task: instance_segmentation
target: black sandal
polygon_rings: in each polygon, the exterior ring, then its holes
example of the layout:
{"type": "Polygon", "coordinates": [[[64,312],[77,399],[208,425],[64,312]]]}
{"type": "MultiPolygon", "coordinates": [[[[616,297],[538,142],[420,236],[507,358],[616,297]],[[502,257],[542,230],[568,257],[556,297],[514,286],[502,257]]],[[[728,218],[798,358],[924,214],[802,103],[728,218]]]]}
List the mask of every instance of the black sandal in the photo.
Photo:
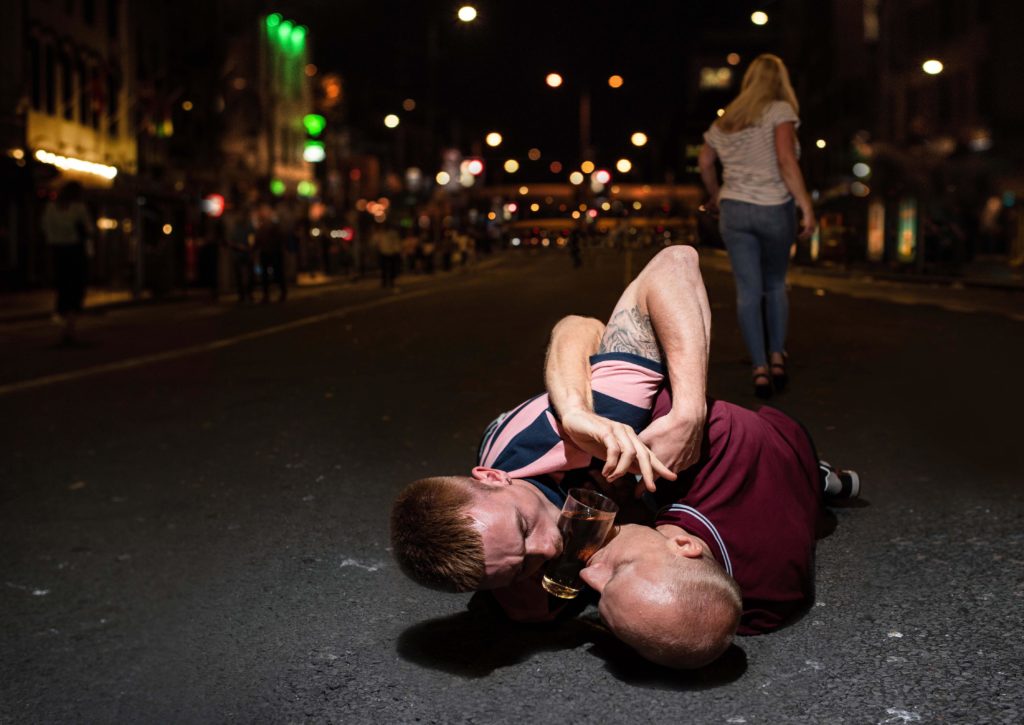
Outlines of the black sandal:
{"type": "Polygon", "coordinates": [[[754,392],[757,397],[764,399],[770,398],[772,394],[772,386],[770,377],[768,372],[763,372],[755,371],[753,374],[754,392]]]}
{"type": "Polygon", "coordinates": [[[770,363],[771,379],[776,390],[781,391],[785,388],[788,383],[789,379],[786,367],[787,356],[783,353],[783,362],[779,363],[774,362],[770,363]]]}

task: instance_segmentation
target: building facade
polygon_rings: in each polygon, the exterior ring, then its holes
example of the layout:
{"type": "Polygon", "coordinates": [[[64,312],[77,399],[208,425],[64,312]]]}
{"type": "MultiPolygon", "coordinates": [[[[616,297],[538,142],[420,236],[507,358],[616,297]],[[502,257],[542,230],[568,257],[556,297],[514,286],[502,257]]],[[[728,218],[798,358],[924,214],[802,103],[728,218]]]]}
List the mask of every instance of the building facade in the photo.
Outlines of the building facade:
{"type": "Polygon", "coordinates": [[[0,84],[0,128],[4,149],[4,187],[0,194],[0,278],[7,287],[45,282],[48,272],[44,241],[39,238],[35,222],[42,204],[65,181],[78,180],[101,206],[112,198],[118,173],[134,174],[137,169],[137,140],[130,107],[134,94],[135,50],[129,4],[126,0],[53,0],[13,3],[0,48],[3,68],[12,70],[0,84]]]}

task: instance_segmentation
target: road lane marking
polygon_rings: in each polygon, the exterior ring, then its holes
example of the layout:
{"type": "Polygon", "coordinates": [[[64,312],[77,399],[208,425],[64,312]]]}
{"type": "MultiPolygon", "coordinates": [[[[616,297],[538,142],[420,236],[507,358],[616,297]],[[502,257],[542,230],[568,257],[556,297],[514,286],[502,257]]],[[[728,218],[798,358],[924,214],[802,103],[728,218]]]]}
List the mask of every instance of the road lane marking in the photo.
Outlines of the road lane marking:
{"type": "Polygon", "coordinates": [[[446,288],[440,286],[355,304],[329,311],[249,332],[200,344],[103,364],[78,370],[61,373],[0,385],[0,397],[14,393],[113,372],[136,368],[229,347],[244,342],[315,324],[355,313],[432,294],[446,288]]]}

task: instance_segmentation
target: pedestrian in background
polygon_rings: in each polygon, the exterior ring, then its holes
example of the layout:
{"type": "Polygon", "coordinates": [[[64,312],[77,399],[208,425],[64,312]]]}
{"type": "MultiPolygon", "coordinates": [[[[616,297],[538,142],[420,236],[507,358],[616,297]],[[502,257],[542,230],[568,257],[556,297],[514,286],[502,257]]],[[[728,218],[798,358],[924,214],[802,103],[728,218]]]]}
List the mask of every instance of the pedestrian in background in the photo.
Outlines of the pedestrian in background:
{"type": "Polygon", "coordinates": [[[420,246],[419,253],[423,271],[427,274],[434,274],[435,270],[435,260],[436,244],[433,236],[434,230],[428,230],[420,246]]]}
{"type": "Polygon", "coordinates": [[[800,239],[809,238],[817,226],[812,205],[798,163],[799,148],[795,133],[799,106],[783,61],[772,54],[762,54],[753,61],[743,77],[740,93],[706,132],[699,160],[700,173],[709,194],[708,209],[720,214],[719,227],[729,255],[736,283],[739,326],[753,362],[754,393],[763,399],[771,396],[773,388],[780,391],[788,383],[786,341],[788,322],[788,303],[785,281],[791,247],[797,235],[794,204],[801,212],[800,239]],[[714,162],[720,158],[723,168],[723,182],[720,187],[714,162]]]}
{"type": "Polygon", "coordinates": [[[225,242],[231,252],[237,293],[239,304],[251,303],[253,299],[254,275],[254,263],[255,226],[252,216],[244,210],[233,209],[227,214],[225,242]]]}
{"type": "Polygon", "coordinates": [[[401,260],[402,243],[398,231],[388,224],[383,223],[376,226],[371,239],[371,243],[378,251],[381,276],[381,287],[387,289],[394,289],[394,283],[399,271],[401,260]]]}
{"type": "Polygon", "coordinates": [[[417,263],[419,256],[420,238],[413,227],[410,227],[403,238],[401,244],[402,250],[401,254],[403,262],[403,269],[407,272],[412,273],[417,271],[417,263]]]}
{"type": "Polygon", "coordinates": [[[270,301],[270,288],[272,275],[280,289],[279,301],[284,302],[287,297],[287,281],[284,266],[284,259],[286,240],[284,231],[275,210],[265,201],[259,207],[255,237],[255,247],[258,252],[261,271],[262,297],[261,302],[265,304],[270,301]]]}
{"type": "Polygon", "coordinates": [[[52,254],[54,281],[56,292],[56,312],[63,324],[61,345],[71,346],[79,343],[76,327],[78,315],[82,312],[87,283],[88,258],[93,256],[93,233],[94,225],[83,200],[83,187],[77,182],[71,181],[62,187],[55,201],[50,201],[45,208],[41,222],[42,230],[52,254]]]}

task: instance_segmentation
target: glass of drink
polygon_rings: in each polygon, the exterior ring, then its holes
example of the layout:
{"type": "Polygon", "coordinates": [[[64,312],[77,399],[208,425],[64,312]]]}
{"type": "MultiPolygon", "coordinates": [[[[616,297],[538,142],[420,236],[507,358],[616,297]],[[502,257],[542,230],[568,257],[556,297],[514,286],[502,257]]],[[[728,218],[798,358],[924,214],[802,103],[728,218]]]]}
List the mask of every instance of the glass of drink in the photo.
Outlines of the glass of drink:
{"type": "Polygon", "coordinates": [[[542,582],[543,587],[548,593],[564,599],[574,599],[584,586],[579,574],[589,559],[605,542],[611,530],[618,507],[612,500],[594,490],[571,489],[561,512],[558,525],[563,539],[563,549],[561,554],[547,565],[542,582]]]}

